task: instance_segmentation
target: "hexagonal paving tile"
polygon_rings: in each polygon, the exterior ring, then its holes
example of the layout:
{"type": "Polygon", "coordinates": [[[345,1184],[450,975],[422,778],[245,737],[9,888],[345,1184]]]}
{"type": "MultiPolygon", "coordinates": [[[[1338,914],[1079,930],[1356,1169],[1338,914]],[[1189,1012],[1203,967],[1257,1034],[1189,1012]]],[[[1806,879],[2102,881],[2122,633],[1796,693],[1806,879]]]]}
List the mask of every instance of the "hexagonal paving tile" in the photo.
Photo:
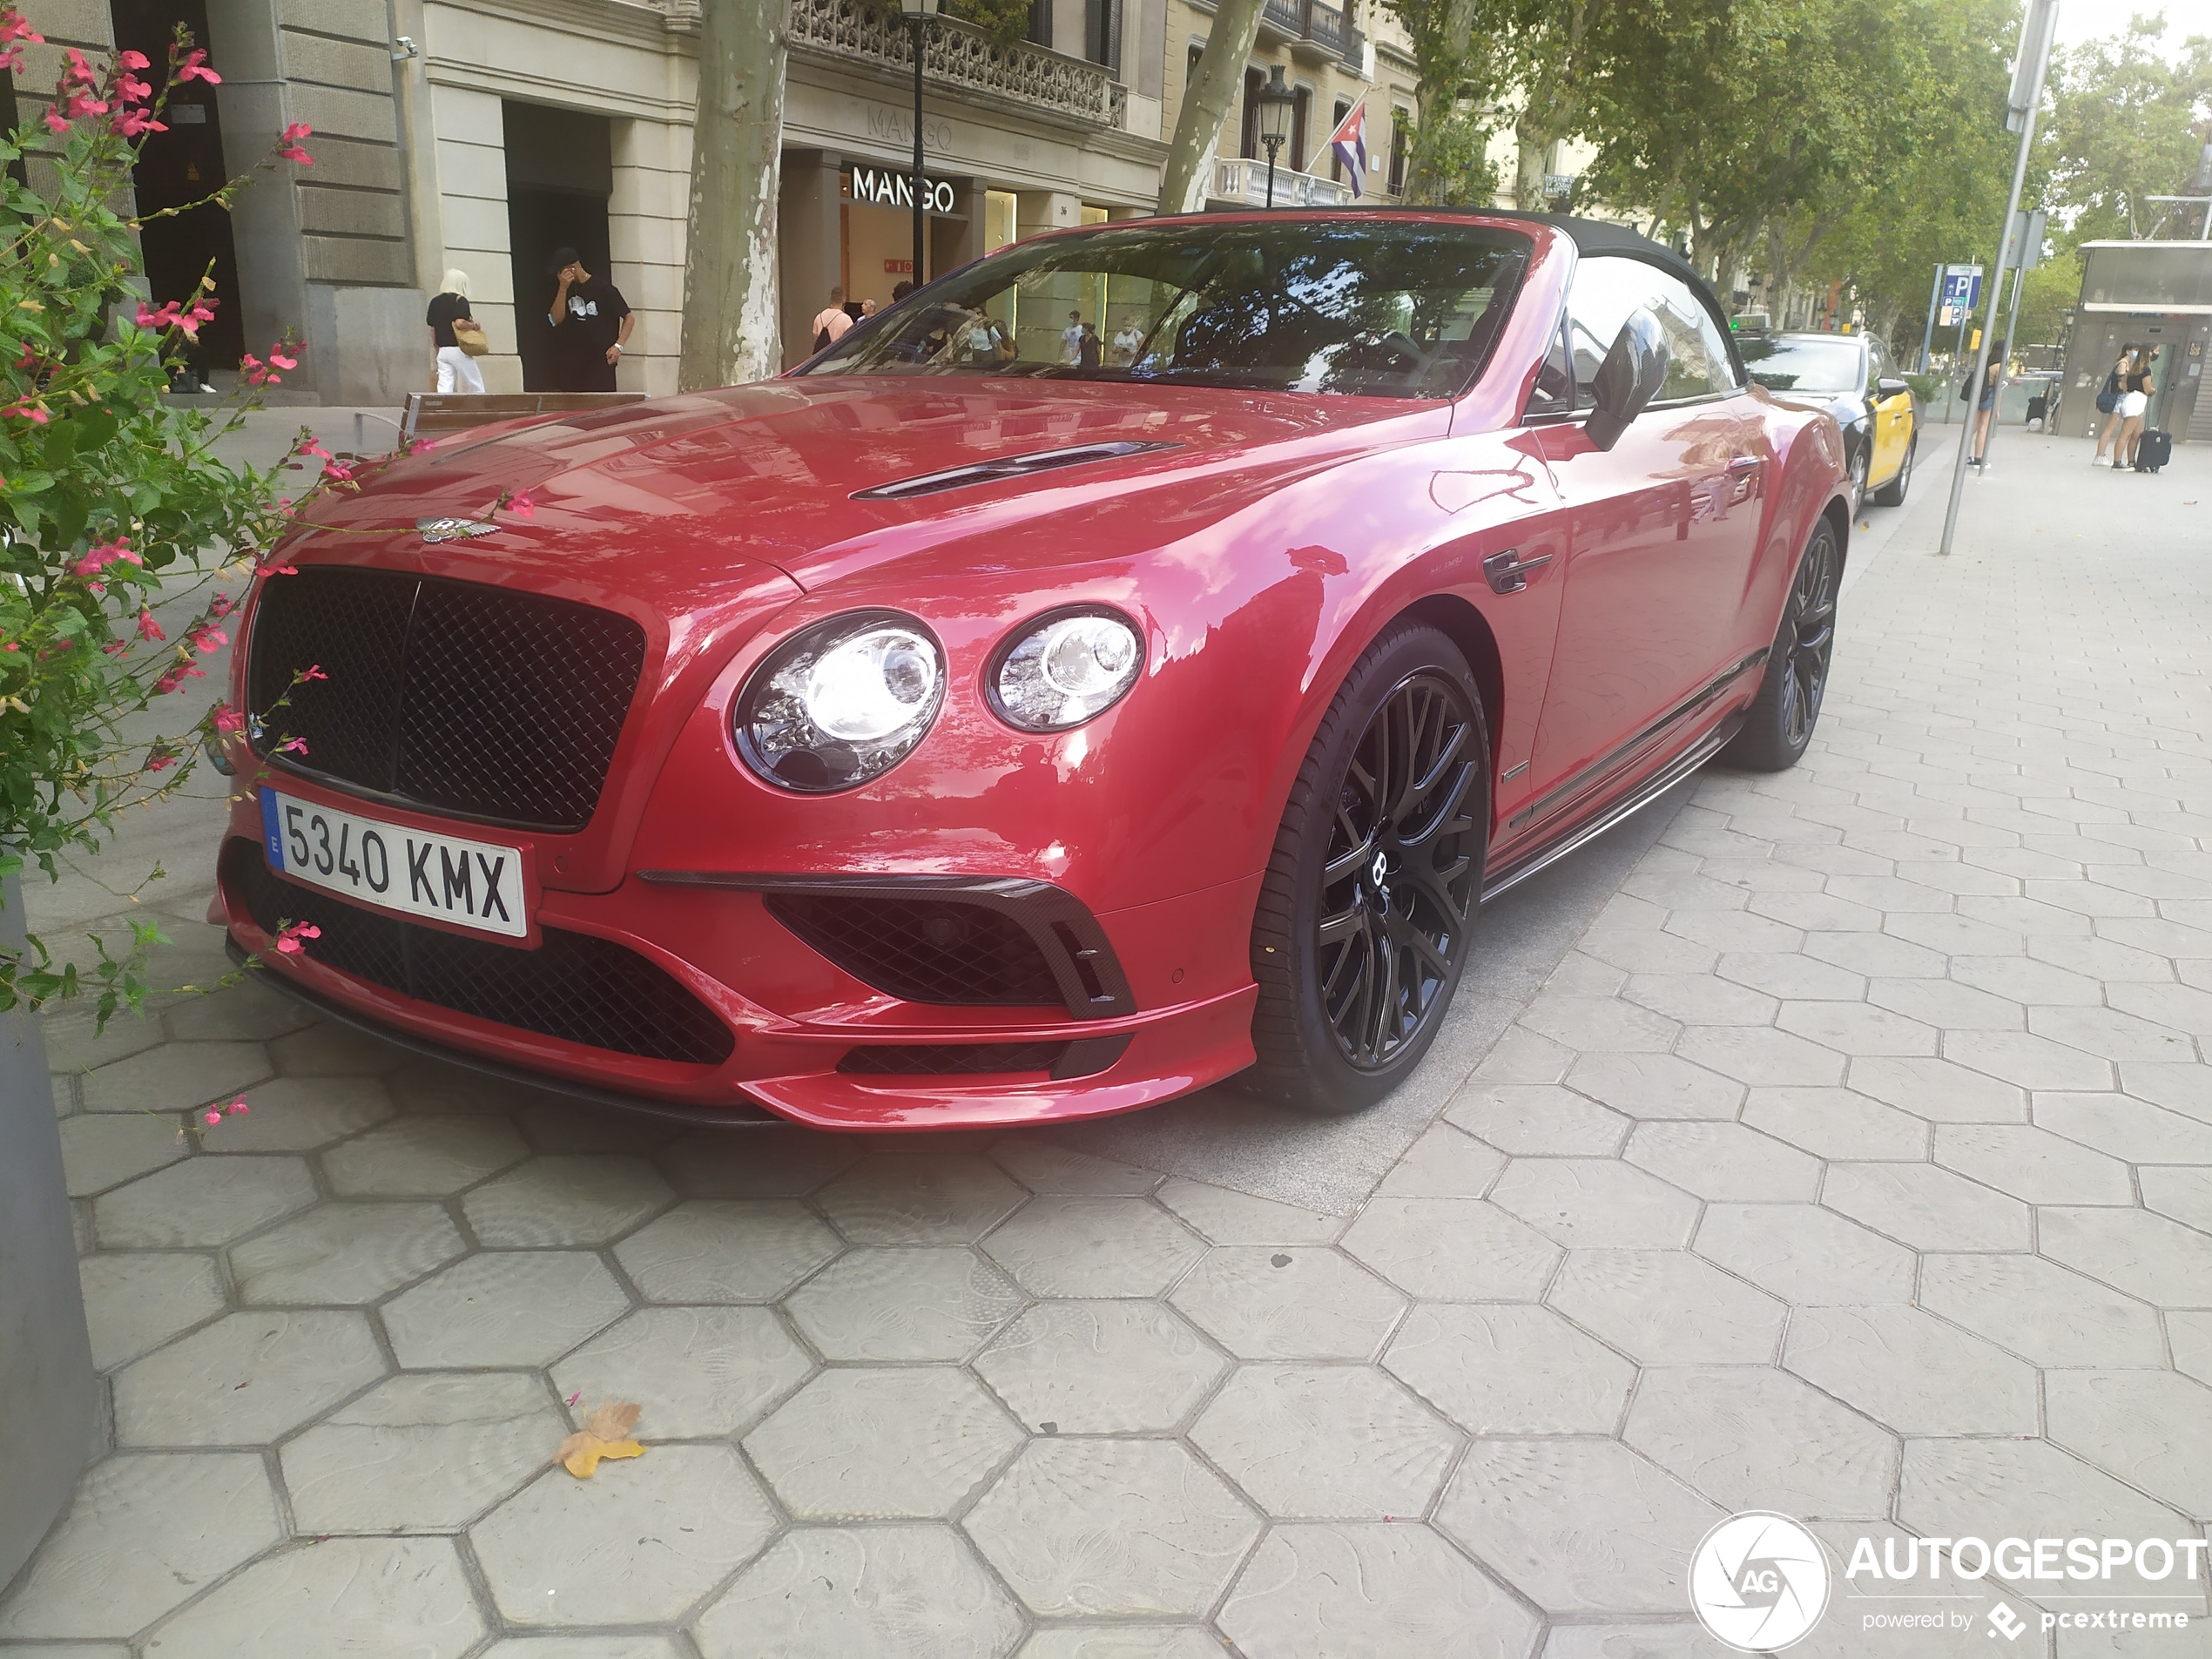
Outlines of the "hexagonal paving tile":
{"type": "Polygon", "coordinates": [[[385,1085],[374,1078],[341,1077],[280,1077],[250,1089],[250,1112],[243,1116],[227,1116],[219,1130],[208,1136],[204,1150],[214,1152],[310,1152],[391,1118],[395,1110],[385,1085]]]}
{"type": "Polygon", "coordinates": [[[472,1527],[469,1535],[502,1618],[523,1629],[671,1622],[765,1544],[778,1525],[765,1496],[733,1447],[727,1445],[649,1445],[642,1458],[603,1467],[597,1478],[580,1481],[558,1467],[548,1471],[472,1527]]]}
{"type": "MultiPolygon", "coordinates": [[[[1578,1058],[1567,1076],[1568,1086],[1625,1115],[1638,1119],[1721,1119],[1735,1117],[1743,1098],[1742,1082],[1676,1055],[1630,1055],[1597,1054],[1578,1058]]],[[[1719,1028],[1698,1028],[1702,1031],[1718,1032],[1719,1028]]]]}
{"type": "Polygon", "coordinates": [[[527,1157],[529,1150],[510,1122],[496,1116],[422,1116],[386,1123],[324,1154],[321,1164],[334,1192],[355,1196],[437,1197],[457,1192],[527,1157]]]}
{"type": "Polygon", "coordinates": [[[1150,1193],[1164,1179],[1160,1173],[1088,1154],[1035,1137],[1011,1137],[991,1145],[989,1157],[1033,1193],[1085,1196],[1140,1196],[1150,1193]]]}
{"type": "Polygon", "coordinates": [[[282,1447],[280,1458],[298,1530],[306,1534],[452,1532],[462,1528],[549,1464],[569,1426],[540,1378],[517,1372],[393,1376],[282,1447]]]}
{"type": "Polygon", "coordinates": [[[2164,1307],[2212,1307],[2212,1237],[2158,1215],[2133,1209],[2046,1207],[2039,1211],[2037,1244],[2040,1253],[2116,1288],[2164,1307]]]}
{"type": "Polygon", "coordinates": [[[786,1312],[818,1349],[832,1360],[956,1360],[965,1358],[1021,1306],[1023,1298],[1013,1283],[968,1249],[858,1249],[841,1256],[786,1300],[786,1312]]]}
{"type": "Polygon", "coordinates": [[[543,1366],[617,1318],[631,1306],[627,1296],[595,1256],[585,1251],[487,1252],[465,1258],[398,1296],[382,1309],[383,1323],[401,1365],[410,1368],[543,1366]]]}
{"type": "Polygon", "coordinates": [[[279,1541],[283,1534],[277,1505],[260,1458],[253,1453],[148,1454],[123,1453],[98,1462],[81,1480],[73,1501],[0,1605],[0,1638],[131,1636],[213,1581],[279,1541]]]}
{"type": "Polygon", "coordinates": [[[1205,1253],[1206,1244],[1158,1206],[1143,1198],[1050,1196],[1035,1198],[986,1238],[981,1248],[1033,1295],[1065,1298],[1156,1296],[1163,1292],[1205,1253]]]}
{"type": "Polygon", "coordinates": [[[1784,1311],[1780,1304],[1685,1251],[1579,1251],[1570,1255],[1547,1300],[1554,1307],[1619,1350],[1644,1364],[1766,1363],[1771,1360],[1781,1333],[1784,1311]]]}
{"type": "Polygon", "coordinates": [[[1708,1207],[1692,1245],[1696,1252],[1785,1300],[1799,1304],[1849,1305],[1910,1301],[1913,1297],[1914,1257],[1912,1251],[1828,1211],[1807,1204],[1714,1204],[1708,1207]]]}
{"type": "MultiPolygon", "coordinates": [[[[1968,1031],[1946,1034],[1944,1043],[1945,1058],[2021,1089],[2034,1090],[2100,1090],[2111,1089],[2115,1079],[2111,1062],[2093,1053],[2041,1035],[2004,1032],[1968,1031]]],[[[2129,1054],[2129,1058],[2172,1059],[2171,1054],[2129,1054]]],[[[2036,1021],[2038,1010],[2030,1009],[2031,1025],[2036,1021]]]]}
{"type": "Polygon", "coordinates": [[[1342,1247],[1385,1278],[1419,1298],[1437,1300],[1535,1300],[1540,1297],[1563,1253],[1544,1237],[1495,1205],[1474,1199],[1373,1198],[1343,1238],[1342,1247]]]}
{"type": "Polygon", "coordinates": [[[786,1507],[801,1520],[933,1518],[952,1514],[1022,1443],[1022,1433],[974,1379],[951,1366],[880,1367],[825,1371],[745,1438],[745,1448],[786,1507]]]}
{"type": "Polygon", "coordinates": [[[1041,1617],[1197,1615],[1211,1605],[1260,1530],[1260,1520],[1180,1445],[1161,1440],[1034,1440],[966,1517],[964,1528],[1032,1612],[1041,1617]]]}
{"type": "Polygon", "coordinates": [[[1233,1354],[1247,1359],[1364,1359],[1373,1354],[1407,1305],[1405,1298],[1332,1250],[1233,1246],[1214,1250],[1170,1295],[1171,1305],[1233,1354]]]}
{"type": "Polygon", "coordinates": [[[1743,1124],[1820,1158],[1869,1160],[1916,1160],[1926,1157],[1932,1132],[1926,1121],[1848,1089],[1758,1088],[1749,1090],[1743,1115],[1743,1124]]]}
{"type": "Polygon", "coordinates": [[[1203,1183],[1174,1177],[1163,1184],[1153,1196],[1211,1243],[1218,1245],[1290,1245],[1328,1243],[1337,1238],[1349,1219],[1203,1183]]]}
{"type": "Polygon", "coordinates": [[[1045,1302],[1026,1310],[974,1359],[974,1368],[1034,1433],[1082,1434],[1171,1431],[1180,1424],[1229,1364],[1169,1308],[1144,1301],[1045,1302]]]}
{"type": "Polygon", "coordinates": [[[1767,1028],[1696,1027],[1686,1030],[1676,1052],[1681,1059],[1748,1086],[1832,1086],[1844,1082],[1844,1055],[1786,1031],[1767,1028]]]}
{"type": "Polygon", "coordinates": [[[1273,1529],[1240,1575],[1218,1618],[1220,1628],[1250,1659],[1286,1659],[1326,1650],[1339,1655],[1420,1655],[1425,1659],[1521,1659],[1531,1650],[1539,1621],[1426,1526],[1369,1524],[1287,1526],[1273,1529]]]}
{"type": "Polygon", "coordinates": [[[1831,1163],[1822,1190],[1823,1204],[1917,1250],[2026,1250],[2031,1244],[2030,1212],[2026,1204],[1930,1163],[1831,1163]]]}
{"type": "Polygon", "coordinates": [[[1735,1122],[1645,1122],[1633,1133],[1626,1152],[1628,1161],[1682,1190],[1708,1201],[1811,1199],[1817,1192],[1819,1161],[1789,1144],[1735,1122]]]}
{"type": "Polygon", "coordinates": [[[2050,1440],[2126,1481],[2194,1517],[2212,1515],[2212,1389],[2169,1372],[2148,1369],[2053,1371],[2045,1379],[2047,1431],[2050,1440]]]}
{"type": "Polygon", "coordinates": [[[807,1527],[789,1533],[742,1573],[697,1622],[693,1632],[705,1659],[751,1659],[765,1653],[836,1659],[880,1654],[907,1659],[995,1659],[1012,1651],[1023,1628],[1017,1608],[977,1562],[968,1543],[950,1528],[930,1525],[855,1529],[807,1527]]]}
{"type": "Polygon", "coordinates": [[[668,1303],[744,1303],[772,1300],[838,1252],[842,1244],[813,1213],[793,1200],[688,1200],[644,1226],[615,1247],[615,1256],[645,1297],[668,1303]]]}
{"type": "Polygon", "coordinates": [[[649,1153],[678,1138],[683,1131],[676,1122],[544,1096],[516,1111],[512,1119],[536,1151],[545,1154],[593,1154],[639,1155],[649,1153]]]}
{"type": "Polygon", "coordinates": [[[1865,1003],[1823,1001],[1791,1001],[1784,1003],[1775,1022],[1779,1028],[1806,1038],[1827,1049],[1854,1055],[1933,1055],[1937,1051],[1939,1032],[1932,1027],[1904,1015],[1865,1003]]]}
{"type": "Polygon", "coordinates": [[[191,1150],[186,1134],[174,1117],[134,1113],[81,1113],[63,1121],[58,1127],[67,1191],[71,1197],[89,1197],[185,1158],[191,1150]]]}
{"type": "Polygon", "coordinates": [[[481,1240],[489,1246],[603,1245],[640,1225],[658,1211],[675,1203],[675,1195],[644,1158],[596,1155],[540,1156],[470,1191],[462,1203],[470,1224],[481,1240]]]}
{"type": "Polygon", "coordinates": [[[1525,1221],[1557,1243],[1573,1247],[1678,1247],[1686,1244],[1698,1217],[1698,1203],[1692,1196],[1629,1163],[1609,1158],[1520,1158],[1513,1161],[1493,1190],[1490,1202],[1525,1221]]]}
{"type": "Polygon", "coordinates": [[[204,1246],[227,1244],[315,1202],[317,1194],[307,1165],[299,1158],[195,1157],[111,1190],[93,1201],[93,1227],[103,1248],[204,1246]]]}
{"type": "Polygon", "coordinates": [[[1385,1177],[1376,1191],[1393,1197],[1478,1197],[1486,1193],[1507,1164],[1506,1157],[1488,1144],[1446,1123],[1437,1123],[1424,1132],[1385,1177]]]}
{"type": "Polygon", "coordinates": [[[2042,1129],[2027,1125],[1946,1124],[1937,1125],[1933,1161],[2032,1204],[2128,1204],[2134,1191],[2125,1165],[2042,1129]]]}
{"type": "Polygon", "coordinates": [[[2164,1347],[2155,1312],[2141,1303],[2032,1254],[1928,1255],[1922,1264],[1919,1305],[2041,1366],[2155,1366],[2164,1364],[2164,1347]]]}
{"type": "Polygon", "coordinates": [[[259,1041],[277,1037],[317,1023],[316,1014],[282,993],[251,979],[203,995],[184,997],[167,1008],[164,1020],[172,1037],[180,1040],[228,1039],[259,1041]]]}
{"type": "Polygon", "coordinates": [[[1393,1337],[1381,1363],[1462,1427],[1477,1434],[1615,1433],[1636,1367],[1545,1307],[1511,1305],[1460,1305],[1418,1304],[1393,1337]]]}
{"type": "Polygon", "coordinates": [[[196,1254],[105,1252],[81,1258],[78,1265],[95,1367],[105,1372],[152,1349],[181,1332],[220,1312],[225,1304],[221,1278],[213,1257],[196,1254]]]}
{"type": "Polygon", "coordinates": [[[2212,1233],[2212,1166],[2179,1167],[2146,1167],[2138,1171],[2145,1207],[2177,1220],[2202,1232],[2212,1233]]]}
{"type": "Polygon", "coordinates": [[[572,1413],[579,1425],[597,1403],[614,1399],[649,1402],[640,1433],[667,1438],[701,1438],[740,1433],[805,1378],[813,1363],[771,1311],[759,1307],[651,1307],[633,1312],[558,1362],[551,1374],[561,1396],[583,1395],[572,1413]]]}
{"type": "Polygon", "coordinates": [[[2033,1096],[2031,1113],[2036,1125],[2130,1163],[2212,1164],[2212,1125],[2123,1095],[2043,1093],[2033,1096]]]}
{"type": "Polygon", "coordinates": [[[353,1311],[267,1311],[236,1312],[118,1371],[113,1382],[118,1443],[133,1447],[248,1446],[269,1443],[383,1374],[387,1366],[364,1315],[353,1311]]]}
{"type": "Polygon", "coordinates": [[[147,1645],[165,1659],[293,1659],[306,1652],[402,1652],[425,1659],[461,1659],[487,1632],[452,1541],[440,1538],[372,1539],[336,1538],[266,1556],[160,1627],[147,1645]]]}
{"type": "Polygon", "coordinates": [[[1725,1647],[1695,1624],[1656,1623],[1642,1625],[1613,1623],[1554,1626],[1545,1642],[1541,1659],[1728,1659],[1736,1650],[1725,1647]]]}
{"type": "Polygon", "coordinates": [[[687,1136],[657,1153],[655,1163],[672,1186],[685,1198],[745,1198],[795,1197],[812,1192],[861,1157],[863,1136],[830,1134],[783,1124],[755,1124],[733,1131],[710,1130],[687,1136]]]}
{"type": "Polygon", "coordinates": [[[1425,1514],[1460,1440],[1454,1431],[1399,1384],[1371,1366],[1267,1365],[1240,1366],[1191,1428],[1190,1440],[1271,1516],[1322,1519],[1375,1519],[1425,1514]]]}
{"type": "Polygon", "coordinates": [[[818,1201],[833,1225],[853,1243],[866,1244],[972,1244],[1029,1196],[995,1165],[977,1154],[927,1149],[909,1144],[871,1154],[820,1190],[818,1201]]]}
{"type": "Polygon", "coordinates": [[[1434,1523],[1548,1612],[1676,1613],[1685,1602],[1689,1554],[1723,1513],[1627,1447],[1609,1439],[1476,1440],[1437,1505],[1434,1523]]]}
{"type": "Polygon", "coordinates": [[[1609,1156],[1619,1150],[1632,1126],[1632,1121],[1582,1095],[1558,1085],[1471,1084],[1458,1095],[1444,1116],[1453,1124],[1509,1155],[1609,1156]]]}
{"type": "Polygon", "coordinates": [[[441,1206],[425,1203],[327,1203],[231,1250],[231,1266],[241,1301],[251,1304],[364,1304],[371,1302],[465,1253],[462,1236],[441,1206]]]}
{"type": "Polygon", "coordinates": [[[1117,1622],[1110,1624],[1076,1624],[1039,1627],[1018,1651],[1015,1659],[1220,1659],[1221,1642],[1203,1626],[1187,1624],[1133,1623],[1117,1622]]]}
{"type": "Polygon", "coordinates": [[[1791,1324],[1784,1360],[1789,1370],[1904,1434],[1959,1433],[2032,1434],[2037,1431],[2034,1370],[1989,1344],[1912,1306],[1800,1308],[1791,1324]]]}
{"type": "Polygon", "coordinates": [[[407,1051],[347,1027],[324,1022],[273,1040],[266,1046],[280,1074],[287,1076],[380,1076],[399,1069],[409,1058],[407,1051]]]}
{"type": "Polygon", "coordinates": [[[1894,1438],[1784,1371],[1765,1367],[1649,1368],[1641,1379],[1623,1436],[1626,1443],[1730,1511],[1760,1508],[1800,1516],[1884,1518],[1896,1477],[1899,1448],[1894,1438]]]}
{"type": "Polygon", "coordinates": [[[549,1098],[543,1092],[523,1084],[495,1078],[469,1069],[432,1060],[414,1060],[394,1069],[387,1079],[395,1102],[405,1112],[430,1116],[457,1115],[500,1115],[529,1109],[543,1103],[549,1098]]]}
{"type": "Polygon", "coordinates": [[[271,1076],[267,1051],[257,1042],[171,1042],[98,1068],[81,1078],[82,1097],[85,1110],[132,1112],[180,1110],[232,1097],[271,1076]]]}
{"type": "Polygon", "coordinates": [[[2170,1339],[2175,1369],[2199,1380],[2212,1385],[2212,1312],[2175,1312],[2167,1314],[2165,1321],[2170,1339]]]}
{"type": "Polygon", "coordinates": [[[2027,1123],[2027,1091],[2016,1084],[1949,1060],[1921,1058],[1859,1058],[1852,1062],[1848,1077],[1852,1089],[1926,1120],[1952,1123],[2027,1123]]]}

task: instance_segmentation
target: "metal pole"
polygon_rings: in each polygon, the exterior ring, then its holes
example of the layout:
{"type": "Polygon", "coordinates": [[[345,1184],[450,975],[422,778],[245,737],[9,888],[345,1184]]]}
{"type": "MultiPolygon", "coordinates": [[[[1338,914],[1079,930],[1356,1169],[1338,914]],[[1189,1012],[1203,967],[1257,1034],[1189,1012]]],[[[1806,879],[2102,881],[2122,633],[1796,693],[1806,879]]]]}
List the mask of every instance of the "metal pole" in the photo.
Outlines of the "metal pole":
{"type": "Polygon", "coordinates": [[[1941,292],[1945,266],[1940,261],[1935,268],[1935,273],[1917,372],[1925,375],[1927,371],[1932,338],[1941,292]]]}
{"type": "Polygon", "coordinates": [[[918,288],[925,280],[925,217],[927,192],[924,179],[923,79],[926,17],[917,14],[909,19],[913,29],[914,67],[912,258],[911,280],[918,288]]]}
{"type": "Polygon", "coordinates": [[[1266,147],[1268,157],[1268,166],[1266,177],[1265,206],[1271,210],[1273,199],[1277,155],[1279,140],[1271,137],[1263,137],[1263,142],[1266,147]]]}
{"type": "Polygon", "coordinates": [[[2005,260],[2014,216],[2018,212],[2036,125],[2052,38],[2055,31],[2057,0],[2031,0],[2022,35],[2023,51],[2033,52],[2035,58],[2020,128],[2020,138],[2005,214],[2000,223],[1996,266],[1997,287],[1993,287],[1970,388],[1938,553],[1946,556],[1951,552],[1961,501],[1968,449],[1972,442],[2000,293],[2005,260]]]}

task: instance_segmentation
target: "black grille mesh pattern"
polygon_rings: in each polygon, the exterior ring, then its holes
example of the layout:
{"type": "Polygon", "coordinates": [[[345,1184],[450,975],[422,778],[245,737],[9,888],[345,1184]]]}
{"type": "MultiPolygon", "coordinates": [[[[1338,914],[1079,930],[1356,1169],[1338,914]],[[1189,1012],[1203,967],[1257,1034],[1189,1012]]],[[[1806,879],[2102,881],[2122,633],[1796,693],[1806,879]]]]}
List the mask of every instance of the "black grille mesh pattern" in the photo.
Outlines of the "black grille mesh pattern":
{"type": "Polygon", "coordinates": [[[863,1047],[849,1051],[837,1069],[846,1074],[922,1076],[1053,1072],[1069,1046],[1065,1041],[1015,1043],[952,1045],[911,1044],[863,1047]]]}
{"type": "Polygon", "coordinates": [[[767,910],[814,948],[854,977],[903,1000],[939,1005],[1044,1007],[1063,1004],[1062,989],[1035,938],[1014,918],[983,906],[948,900],[774,894],[765,898],[767,910]]]}
{"type": "Polygon", "coordinates": [[[320,937],[302,941],[306,954],[321,965],[455,1012],[591,1047],[658,1060],[715,1066],[733,1051],[733,1035],[712,1012],[658,966],[619,944],[594,936],[543,927],[541,948],[532,951],[466,937],[374,914],[280,880],[266,867],[259,843],[234,837],[226,845],[220,871],[225,887],[240,896],[259,927],[273,934],[283,919],[316,925],[320,937]]]}
{"type": "Polygon", "coordinates": [[[384,571],[311,567],[267,583],[253,618],[249,686],[253,708],[267,723],[255,746],[264,753],[291,737],[306,739],[306,753],[284,758],[304,771],[440,810],[556,832],[582,830],[594,811],[645,658],[646,636],[637,623],[615,613],[537,595],[384,571]],[[291,689],[289,707],[271,711],[298,671],[319,667],[325,677],[291,689]]]}

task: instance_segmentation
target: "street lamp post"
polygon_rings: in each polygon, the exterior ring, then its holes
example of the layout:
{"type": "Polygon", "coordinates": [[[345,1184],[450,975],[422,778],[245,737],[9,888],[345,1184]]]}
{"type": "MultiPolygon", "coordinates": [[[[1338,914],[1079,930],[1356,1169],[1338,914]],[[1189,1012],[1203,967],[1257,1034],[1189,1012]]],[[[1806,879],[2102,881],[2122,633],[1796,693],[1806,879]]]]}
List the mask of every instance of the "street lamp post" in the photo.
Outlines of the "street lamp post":
{"type": "Polygon", "coordinates": [[[1253,97],[1258,111],[1259,138],[1267,151],[1268,165],[1265,206],[1272,208],[1278,152],[1288,138],[1296,103],[1296,93],[1286,85],[1281,64],[1271,65],[1268,83],[1253,97]]]}
{"type": "Polygon", "coordinates": [[[925,278],[925,217],[928,192],[924,179],[923,76],[926,35],[928,23],[939,11],[939,0],[900,0],[901,12],[912,32],[914,71],[913,170],[911,185],[913,209],[911,280],[918,287],[925,278]]]}

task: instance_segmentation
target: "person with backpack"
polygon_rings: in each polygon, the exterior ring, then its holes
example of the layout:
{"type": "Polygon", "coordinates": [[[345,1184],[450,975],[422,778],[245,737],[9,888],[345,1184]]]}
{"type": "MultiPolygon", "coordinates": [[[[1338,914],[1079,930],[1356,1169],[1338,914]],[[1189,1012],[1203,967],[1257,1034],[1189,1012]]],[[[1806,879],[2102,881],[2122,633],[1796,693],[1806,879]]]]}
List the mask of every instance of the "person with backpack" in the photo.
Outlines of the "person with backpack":
{"type": "Polygon", "coordinates": [[[2120,404],[2122,394],[2122,378],[2133,373],[2138,347],[2134,342],[2123,342],[2119,358],[2110,371],[2095,400],[2096,410],[2107,417],[2098,440],[2093,465],[2104,465],[2107,448],[2112,444],[2123,422],[2120,404]]]}
{"type": "MultiPolygon", "coordinates": [[[[2006,360],[2008,342],[2000,339],[1990,347],[1974,420],[1972,448],[1966,465],[1986,469],[1986,451],[2006,360]]],[[[1973,377],[1971,371],[1961,382],[1960,397],[1972,396],[1973,377]]]]}
{"type": "Polygon", "coordinates": [[[2153,381],[2152,367],[2157,353],[2154,347],[2138,352],[2132,373],[2121,377],[2119,411],[2122,420],[2112,463],[2115,470],[2134,470],[2153,381]]]}

